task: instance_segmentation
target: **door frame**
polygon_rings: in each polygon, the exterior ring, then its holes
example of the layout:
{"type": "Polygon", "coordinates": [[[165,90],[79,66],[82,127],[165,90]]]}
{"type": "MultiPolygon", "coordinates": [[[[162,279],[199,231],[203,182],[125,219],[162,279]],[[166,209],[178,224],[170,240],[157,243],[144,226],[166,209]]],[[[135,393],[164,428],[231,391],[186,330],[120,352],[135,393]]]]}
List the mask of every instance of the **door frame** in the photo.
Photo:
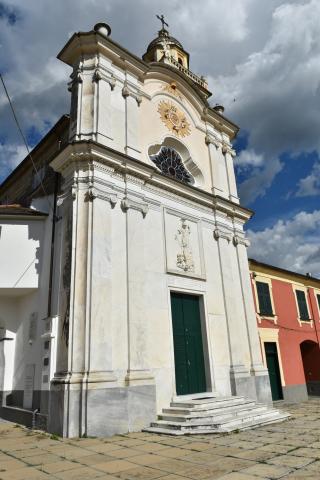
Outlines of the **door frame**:
{"type": "Polygon", "coordinates": [[[282,363],[281,352],[279,344],[279,330],[275,328],[258,328],[261,345],[261,350],[263,362],[264,365],[267,369],[267,365],[265,351],[265,343],[276,343],[278,359],[280,374],[281,384],[282,388],[286,386],[284,377],[284,373],[282,363]]]}
{"type": "MultiPolygon", "coordinates": [[[[280,381],[281,398],[280,398],[273,400],[273,397],[272,399],[273,401],[284,400],[284,395],[282,382],[281,375],[279,357],[279,353],[278,346],[277,342],[264,342],[264,351],[265,349],[266,350],[266,345],[267,343],[275,345],[275,349],[277,364],[277,368],[279,375],[277,380],[280,381]]],[[[267,361],[267,356],[266,351],[265,352],[266,363],[266,367],[268,368],[267,361]]],[[[270,378],[270,382],[271,392],[272,394],[271,380],[270,378]]],[[[269,379],[270,377],[270,372],[269,374],[269,379]]]]}
{"type": "Polygon", "coordinates": [[[210,342],[208,338],[208,333],[209,331],[207,321],[207,313],[205,297],[205,293],[195,290],[177,287],[168,287],[169,326],[171,339],[170,343],[171,357],[172,383],[172,388],[173,396],[177,396],[176,388],[175,365],[174,346],[171,301],[171,293],[177,293],[199,297],[199,308],[201,329],[203,350],[205,374],[206,386],[206,392],[212,392],[214,383],[212,377],[210,357],[211,359],[210,342]]]}

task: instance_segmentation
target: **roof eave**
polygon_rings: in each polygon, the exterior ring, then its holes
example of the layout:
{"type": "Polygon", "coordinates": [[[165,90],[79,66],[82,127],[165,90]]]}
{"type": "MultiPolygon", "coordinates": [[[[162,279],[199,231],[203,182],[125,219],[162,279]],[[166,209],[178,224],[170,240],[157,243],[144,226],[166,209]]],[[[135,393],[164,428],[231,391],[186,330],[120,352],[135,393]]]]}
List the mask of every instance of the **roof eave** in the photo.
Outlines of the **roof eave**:
{"type": "Polygon", "coordinates": [[[290,275],[305,279],[305,280],[319,282],[319,286],[320,284],[320,279],[312,276],[306,275],[296,272],[285,269],[281,267],[279,267],[259,261],[252,258],[249,258],[249,263],[258,267],[267,268],[276,271],[280,273],[290,274],[290,275]]]}

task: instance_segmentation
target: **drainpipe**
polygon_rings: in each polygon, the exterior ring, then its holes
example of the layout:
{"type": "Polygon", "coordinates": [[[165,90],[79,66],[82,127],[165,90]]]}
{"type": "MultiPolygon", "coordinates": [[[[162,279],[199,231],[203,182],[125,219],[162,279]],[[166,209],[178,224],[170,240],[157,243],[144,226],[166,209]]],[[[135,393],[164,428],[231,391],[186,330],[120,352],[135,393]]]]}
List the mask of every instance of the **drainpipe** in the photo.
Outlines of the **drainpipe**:
{"type": "Polygon", "coordinates": [[[33,431],[36,427],[36,415],[39,411],[40,410],[36,409],[32,411],[32,423],[31,428],[33,431]]]}
{"type": "Polygon", "coordinates": [[[59,173],[56,172],[55,175],[54,198],[53,203],[52,226],[51,244],[50,261],[49,280],[48,295],[47,318],[51,318],[52,289],[53,277],[54,250],[55,230],[57,218],[56,214],[57,208],[57,199],[59,183],[59,173]]]}

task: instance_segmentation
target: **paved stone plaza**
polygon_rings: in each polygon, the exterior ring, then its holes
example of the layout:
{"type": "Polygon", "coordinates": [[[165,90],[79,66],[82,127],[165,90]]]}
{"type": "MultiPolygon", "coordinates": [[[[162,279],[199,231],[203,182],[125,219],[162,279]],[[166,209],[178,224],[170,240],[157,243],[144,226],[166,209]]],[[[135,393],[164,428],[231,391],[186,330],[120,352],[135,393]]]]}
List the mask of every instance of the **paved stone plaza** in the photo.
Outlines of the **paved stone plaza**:
{"type": "Polygon", "coordinates": [[[320,479],[320,399],[312,399],[308,402],[297,405],[282,405],[281,407],[292,413],[292,419],[283,423],[248,431],[226,435],[212,436],[176,437],[143,433],[135,433],[107,438],[64,439],[29,430],[11,423],[0,423],[0,480],[39,480],[44,479],[77,480],[98,478],[102,480],[151,480],[160,478],[164,480],[181,480],[185,479],[206,480],[214,479],[231,480],[277,479],[281,478],[320,479]]]}

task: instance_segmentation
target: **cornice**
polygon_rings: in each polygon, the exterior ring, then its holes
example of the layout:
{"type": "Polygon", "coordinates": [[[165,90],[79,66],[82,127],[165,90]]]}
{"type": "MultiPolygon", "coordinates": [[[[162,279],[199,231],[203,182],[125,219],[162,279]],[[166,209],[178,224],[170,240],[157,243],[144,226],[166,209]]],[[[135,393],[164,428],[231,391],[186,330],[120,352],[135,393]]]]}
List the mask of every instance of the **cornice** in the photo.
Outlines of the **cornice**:
{"type": "Polygon", "coordinates": [[[208,106],[208,108],[204,110],[204,120],[214,124],[217,130],[222,130],[232,139],[234,139],[240,130],[238,126],[230,120],[223,115],[212,108],[208,106]]]}
{"type": "MultiPolygon", "coordinates": [[[[191,89],[203,106],[201,116],[203,120],[213,124],[216,129],[224,132],[233,140],[239,131],[239,127],[211,107],[206,99],[212,94],[207,90],[196,84],[175,67],[161,62],[153,62],[147,63],[112,40],[108,37],[105,37],[98,32],[91,31],[89,32],[79,32],[74,34],[69,40],[56,57],[73,68],[79,58],[91,55],[103,54],[117,66],[132,73],[142,82],[153,73],[159,73],[163,72],[179,82],[187,86],[187,89],[191,89]]],[[[101,73],[97,73],[98,78],[101,73]]]]}
{"type": "Polygon", "coordinates": [[[287,270],[283,268],[261,262],[251,258],[249,258],[249,267],[250,271],[264,274],[271,277],[277,278],[281,280],[285,279],[287,281],[291,283],[300,282],[309,287],[313,287],[320,290],[320,278],[318,278],[287,270]]]}
{"type": "Polygon", "coordinates": [[[148,68],[148,64],[109,38],[105,37],[98,32],[91,31],[89,32],[80,32],[73,34],[62,50],[58,53],[57,58],[72,67],[73,67],[78,58],[82,58],[87,55],[93,55],[99,53],[106,55],[112,62],[125,68],[131,71],[140,77],[148,68]]]}
{"type": "Polygon", "coordinates": [[[73,174],[72,171],[82,169],[84,162],[91,166],[96,162],[101,163],[114,170],[114,174],[126,175],[131,177],[137,179],[143,188],[153,186],[174,194],[213,210],[218,210],[223,212],[228,216],[233,218],[236,217],[244,223],[251,218],[253,212],[227,199],[202,190],[196,187],[185,184],[159,173],[155,167],[133,158],[123,153],[114,150],[92,141],[80,141],[68,144],[54,159],[50,165],[54,170],[66,177],[73,174]]]}

